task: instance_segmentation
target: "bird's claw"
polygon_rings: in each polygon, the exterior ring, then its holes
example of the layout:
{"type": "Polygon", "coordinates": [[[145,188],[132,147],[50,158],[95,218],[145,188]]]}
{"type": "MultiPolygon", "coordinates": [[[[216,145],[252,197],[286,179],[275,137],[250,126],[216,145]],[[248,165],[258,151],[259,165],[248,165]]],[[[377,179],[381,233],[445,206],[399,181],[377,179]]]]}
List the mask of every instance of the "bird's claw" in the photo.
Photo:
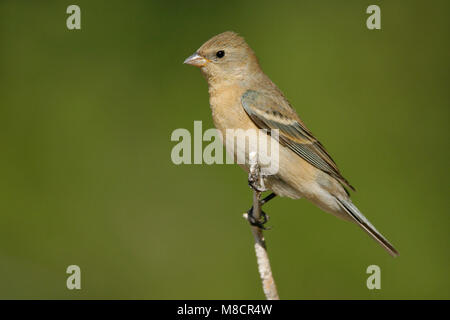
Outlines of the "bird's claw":
{"type": "Polygon", "coordinates": [[[259,220],[255,219],[255,218],[253,215],[253,207],[249,209],[247,213],[247,218],[249,222],[252,226],[258,227],[260,229],[265,230],[269,230],[272,228],[270,227],[265,227],[264,224],[266,224],[268,221],[270,217],[263,211],[261,209],[261,216],[259,220]]]}
{"type": "Polygon", "coordinates": [[[261,185],[260,177],[258,175],[254,174],[249,174],[248,179],[248,185],[254,190],[258,192],[262,192],[267,191],[265,187],[261,185]]]}

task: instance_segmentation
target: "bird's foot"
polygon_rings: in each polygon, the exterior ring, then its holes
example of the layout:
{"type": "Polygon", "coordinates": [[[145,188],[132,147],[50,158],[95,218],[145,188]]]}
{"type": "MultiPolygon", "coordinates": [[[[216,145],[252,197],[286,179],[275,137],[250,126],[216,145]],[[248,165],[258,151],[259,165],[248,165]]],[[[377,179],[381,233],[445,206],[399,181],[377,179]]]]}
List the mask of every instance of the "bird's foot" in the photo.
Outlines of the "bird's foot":
{"type": "Polygon", "coordinates": [[[262,192],[267,191],[267,189],[264,184],[263,176],[262,176],[255,174],[249,173],[248,180],[248,185],[254,190],[258,192],[262,192]]]}
{"type": "Polygon", "coordinates": [[[266,227],[264,226],[268,221],[270,217],[263,211],[261,209],[261,215],[260,219],[256,219],[253,214],[253,207],[252,207],[248,210],[247,215],[247,219],[251,225],[259,228],[263,230],[269,230],[272,228],[270,227],[266,227]]]}

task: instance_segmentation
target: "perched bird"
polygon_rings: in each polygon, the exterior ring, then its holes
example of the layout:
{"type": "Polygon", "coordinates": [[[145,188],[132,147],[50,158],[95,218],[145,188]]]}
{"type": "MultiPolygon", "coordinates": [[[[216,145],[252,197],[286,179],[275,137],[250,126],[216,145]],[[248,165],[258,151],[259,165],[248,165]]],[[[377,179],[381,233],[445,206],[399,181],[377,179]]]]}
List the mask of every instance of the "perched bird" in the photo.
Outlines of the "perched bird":
{"type": "MultiPolygon", "coordinates": [[[[274,192],[262,202],[268,201],[276,195],[289,197],[295,199],[306,198],[323,210],[343,219],[355,222],[393,256],[397,256],[398,252],[389,242],[366,218],[351,201],[347,188],[355,190],[342,175],[333,160],[323,146],[307,128],[278,87],[264,74],[254,53],[242,37],[235,33],[228,31],[215,36],[206,42],[192,55],[183,62],[198,67],[208,82],[211,109],[215,126],[225,136],[228,129],[266,129],[269,136],[272,130],[277,129],[279,134],[279,167],[276,174],[264,177],[267,188],[274,192]]],[[[243,165],[244,169],[249,170],[249,165],[243,165]]]]}

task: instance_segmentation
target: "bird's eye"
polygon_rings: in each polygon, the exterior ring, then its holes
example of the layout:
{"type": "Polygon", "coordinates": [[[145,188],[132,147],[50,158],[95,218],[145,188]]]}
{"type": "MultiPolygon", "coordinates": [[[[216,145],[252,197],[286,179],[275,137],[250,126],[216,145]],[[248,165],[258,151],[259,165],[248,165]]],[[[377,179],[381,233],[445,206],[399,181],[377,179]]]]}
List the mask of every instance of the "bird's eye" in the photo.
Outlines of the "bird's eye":
{"type": "Polygon", "coordinates": [[[225,53],[223,50],[221,50],[217,52],[216,55],[219,59],[220,58],[224,57],[225,53]]]}

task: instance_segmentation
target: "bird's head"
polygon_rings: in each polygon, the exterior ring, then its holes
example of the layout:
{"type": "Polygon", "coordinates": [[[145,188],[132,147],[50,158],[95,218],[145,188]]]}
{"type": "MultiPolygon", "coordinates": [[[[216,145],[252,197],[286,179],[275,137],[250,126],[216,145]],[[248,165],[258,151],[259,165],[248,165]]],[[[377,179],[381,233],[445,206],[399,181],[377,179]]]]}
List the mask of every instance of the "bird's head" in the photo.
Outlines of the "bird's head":
{"type": "Polygon", "coordinates": [[[206,42],[192,55],[185,60],[184,63],[199,67],[208,80],[238,80],[247,76],[249,72],[252,73],[260,69],[257,59],[252,50],[247,44],[244,39],[234,32],[228,31],[215,36],[206,42]]]}

